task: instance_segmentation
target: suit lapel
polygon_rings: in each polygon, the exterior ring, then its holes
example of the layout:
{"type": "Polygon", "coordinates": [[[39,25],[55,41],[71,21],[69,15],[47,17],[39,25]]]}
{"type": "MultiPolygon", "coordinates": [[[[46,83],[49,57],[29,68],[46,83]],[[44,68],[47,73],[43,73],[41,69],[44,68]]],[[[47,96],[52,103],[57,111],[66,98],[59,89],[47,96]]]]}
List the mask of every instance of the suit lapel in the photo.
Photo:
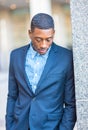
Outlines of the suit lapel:
{"type": "Polygon", "coordinates": [[[34,95],[31,88],[31,85],[28,79],[27,75],[25,70],[25,61],[26,61],[26,55],[27,55],[27,52],[30,46],[30,45],[28,45],[26,46],[22,49],[22,54],[21,55],[22,55],[20,64],[21,64],[21,72],[23,72],[22,76],[23,75],[23,78],[27,85],[27,86],[25,89],[28,89],[28,92],[30,92],[30,95],[32,95],[33,96],[34,95]],[[29,91],[29,90],[31,90],[29,91]]]}
{"type": "Polygon", "coordinates": [[[53,66],[54,64],[53,59],[54,61],[57,50],[56,46],[53,42],[51,49],[47,60],[42,74],[38,83],[36,91],[36,94],[42,89],[44,88],[41,88],[42,81],[45,81],[43,80],[47,77],[46,76],[53,66]]]}

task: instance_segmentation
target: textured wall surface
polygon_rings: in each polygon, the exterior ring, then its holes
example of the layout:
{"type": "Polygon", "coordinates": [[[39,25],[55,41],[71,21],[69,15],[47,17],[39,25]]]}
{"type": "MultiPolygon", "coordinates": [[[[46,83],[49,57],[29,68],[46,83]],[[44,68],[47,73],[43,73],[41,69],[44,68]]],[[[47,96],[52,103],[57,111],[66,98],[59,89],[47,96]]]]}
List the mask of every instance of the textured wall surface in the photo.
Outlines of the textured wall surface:
{"type": "Polygon", "coordinates": [[[73,42],[73,52],[74,62],[75,78],[76,94],[77,113],[77,130],[88,130],[88,0],[71,0],[71,10],[72,26],[73,42]]]}

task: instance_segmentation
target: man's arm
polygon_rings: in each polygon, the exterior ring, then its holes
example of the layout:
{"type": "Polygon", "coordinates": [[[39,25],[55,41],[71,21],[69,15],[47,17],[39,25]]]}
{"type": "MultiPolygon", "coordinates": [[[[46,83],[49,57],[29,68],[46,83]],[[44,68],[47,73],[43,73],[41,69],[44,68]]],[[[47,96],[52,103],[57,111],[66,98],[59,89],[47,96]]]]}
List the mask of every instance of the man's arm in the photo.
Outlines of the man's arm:
{"type": "Polygon", "coordinates": [[[73,66],[72,59],[71,57],[71,62],[69,63],[67,75],[65,86],[64,102],[65,104],[64,112],[59,128],[59,130],[73,130],[74,124],[75,126],[76,118],[76,110],[75,95],[75,90],[74,81],[74,77],[73,66]]]}
{"type": "Polygon", "coordinates": [[[14,120],[14,108],[18,93],[18,89],[17,84],[15,78],[13,66],[14,61],[13,63],[13,55],[12,54],[14,53],[12,53],[10,59],[9,72],[9,76],[8,91],[7,105],[6,112],[6,130],[10,130],[12,126],[12,124],[14,120]]]}

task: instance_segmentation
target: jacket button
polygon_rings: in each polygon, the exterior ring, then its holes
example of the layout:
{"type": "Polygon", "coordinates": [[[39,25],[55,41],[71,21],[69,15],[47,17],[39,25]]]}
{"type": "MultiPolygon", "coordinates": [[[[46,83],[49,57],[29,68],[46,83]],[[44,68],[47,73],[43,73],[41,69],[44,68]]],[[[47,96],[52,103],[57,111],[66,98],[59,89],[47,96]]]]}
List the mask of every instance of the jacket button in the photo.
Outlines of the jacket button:
{"type": "Polygon", "coordinates": [[[37,99],[35,97],[31,100],[35,101],[37,99]]]}

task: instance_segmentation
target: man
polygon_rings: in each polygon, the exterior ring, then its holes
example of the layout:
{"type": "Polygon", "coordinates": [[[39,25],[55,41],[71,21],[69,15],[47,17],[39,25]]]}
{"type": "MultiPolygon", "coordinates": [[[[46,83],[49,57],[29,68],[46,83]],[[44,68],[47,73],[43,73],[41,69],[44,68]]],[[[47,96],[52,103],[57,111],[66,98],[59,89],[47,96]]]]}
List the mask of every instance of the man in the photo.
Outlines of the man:
{"type": "Polygon", "coordinates": [[[41,13],[35,15],[32,19],[31,24],[31,30],[29,30],[29,35],[31,40],[30,44],[12,51],[10,60],[9,79],[9,88],[7,104],[6,123],[6,130],[73,130],[73,128],[75,124],[76,119],[75,100],[74,78],[73,71],[72,55],[71,51],[64,48],[56,45],[53,41],[55,31],[54,30],[54,22],[51,16],[47,14],[41,13]]]}

